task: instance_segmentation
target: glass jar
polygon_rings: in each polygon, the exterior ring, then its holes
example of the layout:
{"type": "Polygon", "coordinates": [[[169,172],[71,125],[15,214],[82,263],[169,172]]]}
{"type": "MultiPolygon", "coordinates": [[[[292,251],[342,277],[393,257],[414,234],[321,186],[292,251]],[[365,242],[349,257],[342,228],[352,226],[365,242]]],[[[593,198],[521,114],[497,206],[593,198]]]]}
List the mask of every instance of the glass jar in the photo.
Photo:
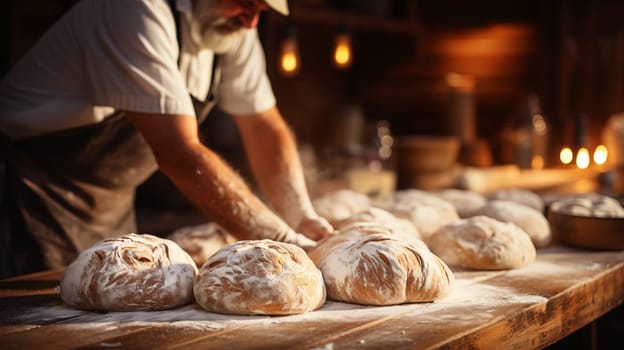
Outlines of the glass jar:
{"type": "Polygon", "coordinates": [[[501,133],[502,139],[502,144],[501,157],[504,163],[509,163],[518,165],[521,169],[543,169],[547,164],[548,128],[546,119],[542,113],[539,98],[534,94],[530,94],[520,106],[508,119],[501,133]]]}

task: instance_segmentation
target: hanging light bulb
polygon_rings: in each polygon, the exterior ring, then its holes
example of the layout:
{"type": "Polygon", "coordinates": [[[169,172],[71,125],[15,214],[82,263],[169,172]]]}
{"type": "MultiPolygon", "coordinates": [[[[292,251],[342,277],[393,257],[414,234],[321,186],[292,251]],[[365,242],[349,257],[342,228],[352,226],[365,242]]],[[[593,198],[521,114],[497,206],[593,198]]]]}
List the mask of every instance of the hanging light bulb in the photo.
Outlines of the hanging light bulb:
{"type": "Polygon", "coordinates": [[[346,28],[342,28],[335,37],[334,42],[334,46],[332,55],[332,59],[333,63],[337,68],[341,69],[345,69],[351,66],[353,59],[353,53],[351,36],[346,28]]]}
{"type": "Polygon", "coordinates": [[[584,147],[582,147],[578,150],[576,158],[576,164],[579,169],[585,169],[589,167],[590,162],[590,158],[588,149],[584,147]]]}
{"type": "Polygon", "coordinates": [[[279,58],[279,70],[283,75],[288,77],[296,75],[299,71],[301,67],[301,59],[299,54],[298,43],[295,27],[289,27],[286,35],[281,44],[281,48],[279,58]]]}
{"type": "Polygon", "coordinates": [[[596,164],[600,165],[604,165],[606,162],[608,158],[608,151],[605,145],[598,145],[595,150],[593,155],[593,159],[596,164]]]}
{"type": "Polygon", "coordinates": [[[564,147],[560,152],[560,159],[563,164],[571,164],[574,159],[574,155],[572,150],[568,147],[564,147]]]}

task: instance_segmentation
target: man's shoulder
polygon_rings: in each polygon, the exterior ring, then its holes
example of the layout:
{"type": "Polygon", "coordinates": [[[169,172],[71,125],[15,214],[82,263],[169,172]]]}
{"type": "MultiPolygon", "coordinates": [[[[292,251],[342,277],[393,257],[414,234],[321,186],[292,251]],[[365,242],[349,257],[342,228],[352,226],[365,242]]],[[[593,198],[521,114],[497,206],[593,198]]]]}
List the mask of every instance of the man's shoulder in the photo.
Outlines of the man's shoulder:
{"type": "Polygon", "coordinates": [[[166,33],[176,30],[173,16],[167,0],[83,0],[77,6],[83,6],[81,10],[76,11],[74,22],[84,24],[78,27],[84,29],[89,27],[94,29],[93,33],[100,37],[108,38],[113,41],[119,41],[123,42],[139,38],[158,39],[166,33]]]}
{"type": "Polygon", "coordinates": [[[104,1],[100,0],[82,0],[76,6],[82,6],[88,10],[103,15],[111,14],[113,13],[123,17],[130,17],[138,15],[161,14],[171,15],[171,11],[167,0],[108,0],[104,1]]]}

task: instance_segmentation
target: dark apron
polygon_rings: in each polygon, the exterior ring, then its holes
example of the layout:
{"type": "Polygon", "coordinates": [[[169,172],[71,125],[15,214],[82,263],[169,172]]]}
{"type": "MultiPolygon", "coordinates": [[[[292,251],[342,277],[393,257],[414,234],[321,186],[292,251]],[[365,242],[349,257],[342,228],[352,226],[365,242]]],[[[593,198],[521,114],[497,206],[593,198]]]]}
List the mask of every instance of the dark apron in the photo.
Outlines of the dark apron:
{"type": "MultiPolygon", "coordinates": [[[[75,259],[80,252],[105,238],[137,231],[134,209],[136,187],[147,179],[157,168],[156,161],[147,143],[120,111],[97,124],[52,133],[12,142],[4,138],[2,147],[6,160],[6,190],[3,195],[5,204],[4,215],[9,215],[10,237],[3,237],[3,249],[20,261],[9,262],[19,274],[45,268],[57,268],[66,266],[75,259]],[[41,263],[34,254],[43,254],[43,266],[22,267],[18,265],[36,265],[41,263]],[[28,236],[35,242],[39,252],[32,252],[33,244],[28,242],[28,236]],[[19,209],[11,212],[11,207],[19,209]]],[[[212,81],[207,100],[202,102],[194,99],[194,104],[198,118],[198,124],[202,122],[216,102],[215,92],[220,81],[220,73],[215,58],[212,81]]]]}

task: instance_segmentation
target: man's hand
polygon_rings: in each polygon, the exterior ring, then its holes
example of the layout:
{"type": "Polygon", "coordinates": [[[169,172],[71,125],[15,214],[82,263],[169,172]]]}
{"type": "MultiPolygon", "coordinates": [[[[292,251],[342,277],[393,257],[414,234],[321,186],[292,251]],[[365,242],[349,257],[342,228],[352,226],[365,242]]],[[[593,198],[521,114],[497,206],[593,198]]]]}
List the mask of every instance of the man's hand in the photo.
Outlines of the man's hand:
{"type": "Polygon", "coordinates": [[[314,240],[318,240],[333,233],[333,228],[326,220],[318,216],[314,209],[309,197],[299,156],[293,134],[277,109],[274,107],[259,114],[250,116],[237,116],[235,120],[240,131],[250,164],[256,179],[263,193],[267,195],[269,201],[275,210],[288,224],[299,232],[314,240]]]}
{"type": "Polygon", "coordinates": [[[323,238],[333,235],[334,231],[333,227],[327,222],[327,220],[319,216],[308,218],[302,219],[296,229],[303,234],[312,239],[317,241],[323,238]]]}
{"type": "Polygon", "coordinates": [[[300,247],[307,252],[308,251],[317,246],[317,243],[314,241],[301,234],[294,234],[297,236],[294,236],[290,243],[292,243],[300,247]]]}

